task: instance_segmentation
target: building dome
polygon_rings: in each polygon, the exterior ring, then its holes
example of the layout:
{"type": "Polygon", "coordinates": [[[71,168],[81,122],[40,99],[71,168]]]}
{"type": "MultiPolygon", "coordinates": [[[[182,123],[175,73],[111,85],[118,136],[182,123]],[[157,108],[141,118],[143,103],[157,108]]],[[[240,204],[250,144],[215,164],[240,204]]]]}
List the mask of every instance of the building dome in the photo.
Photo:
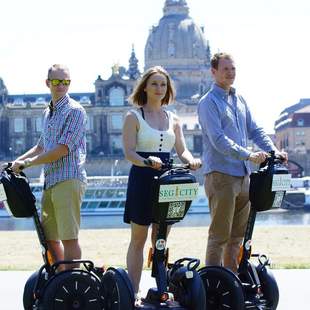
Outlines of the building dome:
{"type": "Polygon", "coordinates": [[[210,50],[208,42],[204,35],[204,30],[195,24],[194,20],[189,15],[189,9],[185,0],[166,0],[163,11],[164,15],[160,20],[158,26],[153,26],[150,32],[145,48],[145,70],[156,65],[161,65],[169,72],[176,83],[177,89],[177,97],[180,98],[190,97],[205,91],[210,81],[209,71],[210,65],[210,50]]]}

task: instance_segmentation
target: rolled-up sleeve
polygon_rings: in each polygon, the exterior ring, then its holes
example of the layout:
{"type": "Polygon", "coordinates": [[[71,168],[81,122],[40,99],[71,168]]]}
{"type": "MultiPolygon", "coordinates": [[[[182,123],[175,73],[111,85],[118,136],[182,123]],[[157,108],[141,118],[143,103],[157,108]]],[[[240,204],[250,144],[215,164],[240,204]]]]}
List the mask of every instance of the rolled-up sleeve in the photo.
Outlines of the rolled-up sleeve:
{"type": "Polygon", "coordinates": [[[199,108],[199,121],[203,130],[203,133],[207,135],[210,142],[213,146],[218,152],[232,157],[241,160],[246,160],[250,153],[247,149],[239,145],[227,136],[222,128],[220,111],[217,107],[215,102],[209,97],[204,98],[206,99],[200,103],[199,108]]]}
{"type": "Polygon", "coordinates": [[[75,109],[70,111],[70,112],[67,116],[64,125],[61,136],[57,142],[58,144],[62,144],[68,146],[69,150],[69,151],[73,151],[82,143],[82,139],[84,138],[86,123],[86,116],[85,112],[79,109],[75,109]]]}

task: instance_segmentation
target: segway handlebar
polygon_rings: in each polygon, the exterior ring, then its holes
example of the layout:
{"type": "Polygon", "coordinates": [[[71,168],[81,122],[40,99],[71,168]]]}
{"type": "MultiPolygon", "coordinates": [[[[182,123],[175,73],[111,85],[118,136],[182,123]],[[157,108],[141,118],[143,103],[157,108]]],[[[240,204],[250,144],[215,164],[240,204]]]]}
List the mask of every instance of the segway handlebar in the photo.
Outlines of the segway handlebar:
{"type": "MultiPolygon", "coordinates": [[[[178,169],[190,169],[190,164],[175,164],[171,161],[164,163],[162,163],[161,168],[161,170],[178,169]]],[[[152,167],[152,160],[148,159],[146,159],[142,162],[148,167],[152,167]]]]}

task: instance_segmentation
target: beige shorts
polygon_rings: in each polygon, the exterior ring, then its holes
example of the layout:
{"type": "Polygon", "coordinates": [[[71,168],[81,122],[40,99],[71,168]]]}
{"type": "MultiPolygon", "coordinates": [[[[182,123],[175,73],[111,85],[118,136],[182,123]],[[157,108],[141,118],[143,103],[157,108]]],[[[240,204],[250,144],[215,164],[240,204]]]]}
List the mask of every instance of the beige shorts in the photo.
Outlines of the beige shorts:
{"type": "Polygon", "coordinates": [[[80,226],[80,209],[85,190],[86,184],[76,179],[72,179],[61,182],[43,191],[41,217],[43,227],[47,240],[69,240],[78,239],[78,235],[80,226]]]}

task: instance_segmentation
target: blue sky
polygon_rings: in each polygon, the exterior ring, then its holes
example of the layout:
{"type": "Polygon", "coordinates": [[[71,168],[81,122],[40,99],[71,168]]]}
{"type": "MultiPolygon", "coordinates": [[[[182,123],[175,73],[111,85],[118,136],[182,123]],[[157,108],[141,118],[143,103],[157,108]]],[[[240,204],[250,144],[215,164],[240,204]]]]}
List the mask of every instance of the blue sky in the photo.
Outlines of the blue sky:
{"type": "MultiPolygon", "coordinates": [[[[71,92],[94,91],[93,83],[99,74],[104,78],[109,78],[113,62],[127,67],[132,45],[134,43],[141,70],[143,69],[144,47],[150,27],[158,22],[162,15],[165,0],[115,0],[111,1],[97,0],[55,0],[51,1],[33,0],[12,0],[1,3],[0,31],[1,35],[0,62],[0,74],[11,94],[40,93],[47,91],[44,82],[47,69],[52,63],[66,63],[71,70],[72,81],[71,92]]],[[[234,55],[237,67],[237,77],[235,85],[244,96],[257,119],[269,133],[273,131],[274,120],[285,107],[298,102],[300,98],[310,98],[310,63],[309,59],[310,51],[309,31],[310,27],[310,1],[304,0],[288,1],[284,0],[187,0],[190,10],[190,15],[198,25],[205,26],[205,34],[211,45],[211,52],[226,51],[234,55]]]]}

